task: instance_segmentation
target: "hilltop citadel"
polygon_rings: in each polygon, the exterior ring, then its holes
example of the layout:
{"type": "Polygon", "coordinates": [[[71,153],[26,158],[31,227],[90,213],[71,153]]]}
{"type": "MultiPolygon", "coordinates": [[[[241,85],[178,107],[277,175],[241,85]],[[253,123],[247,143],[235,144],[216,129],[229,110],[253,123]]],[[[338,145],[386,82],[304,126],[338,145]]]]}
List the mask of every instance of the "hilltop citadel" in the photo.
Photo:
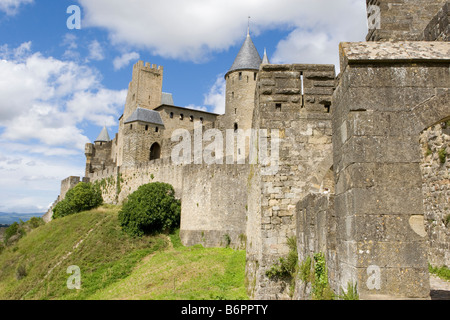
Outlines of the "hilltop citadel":
{"type": "MultiPolygon", "coordinates": [[[[335,65],[299,64],[279,65],[270,63],[265,54],[261,57],[248,34],[233,64],[226,74],[226,107],[223,115],[175,106],[172,94],[162,92],[163,67],[139,61],[134,65],[123,115],[119,118],[119,132],[111,139],[105,127],[94,143],[86,144],[86,177],[70,177],[62,181],[59,200],[63,199],[66,192],[81,180],[100,183],[105,203],[120,203],[142,184],[158,181],[172,184],[182,203],[180,236],[184,245],[227,246],[246,249],[247,255],[246,273],[249,295],[255,299],[290,299],[288,283],[269,279],[265,272],[279,259],[288,253],[287,238],[296,236],[300,262],[317,252],[325,253],[331,287],[337,293],[349,283],[356,283],[361,299],[392,298],[428,298],[430,294],[428,264],[450,266],[449,196],[450,110],[449,94],[450,80],[449,2],[441,0],[367,0],[367,7],[379,9],[378,27],[370,29],[365,42],[340,44],[340,74],[336,76],[335,65]],[[186,129],[194,137],[196,125],[201,124],[201,134],[213,128],[234,141],[245,129],[266,130],[268,145],[279,142],[276,174],[263,173],[272,163],[248,161],[249,149],[236,147],[231,156],[236,159],[243,154],[248,158],[245,163],[175,164],[171,158],[173,148],[180,141],[171,141],[176,129],[186,129]]],[[[299,281],[293,297],[299,299],[307,297],[299,281]]],[[[49,222],[52,213],[51,208],[44,219],[49,222]]]]}

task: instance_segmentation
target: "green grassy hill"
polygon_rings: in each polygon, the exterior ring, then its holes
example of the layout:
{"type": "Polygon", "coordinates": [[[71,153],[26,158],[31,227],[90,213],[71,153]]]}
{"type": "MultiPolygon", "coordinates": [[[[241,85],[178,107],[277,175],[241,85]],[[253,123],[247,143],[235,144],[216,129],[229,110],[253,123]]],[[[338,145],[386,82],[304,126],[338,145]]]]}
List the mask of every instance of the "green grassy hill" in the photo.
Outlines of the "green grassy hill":
{"type": "Polygon", "coordinates": [[[99,299],[103,300],[118,299],[248,299],[244,286],[245,251],[238,251],[228,248],[205,248],[201,246],[185,247],[181,245],[178,234],[147,236],[140,238],[133,238],[122,232],[117,219],[118,207],[105,206],[98,209],[58,219],[31,231],[17,242],[0,253],[0,299],[64,299],[99,299]],[[79,266],[81,273],[81,290],[68,289],[67,282],[70,276],[67,272],[68,266],[79,266]]]}

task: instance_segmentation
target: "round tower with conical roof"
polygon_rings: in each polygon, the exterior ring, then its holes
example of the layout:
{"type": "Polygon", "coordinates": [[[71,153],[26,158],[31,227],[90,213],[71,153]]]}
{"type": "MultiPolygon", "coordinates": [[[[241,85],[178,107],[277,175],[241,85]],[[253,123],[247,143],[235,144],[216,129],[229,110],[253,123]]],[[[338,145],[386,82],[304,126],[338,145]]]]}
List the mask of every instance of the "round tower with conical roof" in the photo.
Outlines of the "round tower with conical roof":
{"type": "Polygon", "coordinates": [[[233,64],[225,76],[226,84],[226,95],[225,116],[223,120],[223,125],[228,129],[242,129],[246,130],[251,128],[257,76],[262,60],[252,40],[248,30],[246,38],[233,64]]]}

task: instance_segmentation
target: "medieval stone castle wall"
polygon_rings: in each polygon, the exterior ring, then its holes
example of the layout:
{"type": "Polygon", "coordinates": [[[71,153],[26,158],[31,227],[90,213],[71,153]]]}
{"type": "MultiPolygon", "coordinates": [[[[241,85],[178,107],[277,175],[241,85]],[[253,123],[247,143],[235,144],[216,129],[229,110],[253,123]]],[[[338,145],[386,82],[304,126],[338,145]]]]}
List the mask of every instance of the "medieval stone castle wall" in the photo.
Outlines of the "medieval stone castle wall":
{"type": "MultiPolygon", "coordinates": [[[[450,75],[450,45],[448,41],[448,1],[392,0],[367,0],[371,20],[374,9],[379,10],[379,24],[368,32],[367,42],[340,44],[341,74],[336,77],[334,65],[291,64],[287,65],[261,64],[258,69],[246,68],[240,52],[232,70],[226,74],[226,113],[221,115],[173,106],[162,91],[163,68],[138,62],[134,67],[124,112],[120,119],[119,130],[112,141],[97,141],[86,146],[86,179],[100,184],[106,203],[121,203],[142,184],[157,181],[171,183],[182,202],[180,237],[185,245],[226,246],[245,248],[247,253],[246,273],[249,295],[255,299],[306,299],[309,287],[298,280],[293,294],[286,281],[268,279],[266,271],[289,252],[286,238],[296,236],[300,262],[318,252],[325,253],[331,288],[338,293],[350,283],[356,284],[361,298],[429,298],[428,261],[436,265],[450,265],[449,146],[448,121],[450,117],[449,91],[450,75]],[[269,146],[278,146],[278,156],[266,163],[259,158],[251,163],[248,145],[244,151],[235,146],[231,156],[245,155],[245,164],[229,163],[226,146],[220,152],[224,157],[213,163],[174,163],[171,158],[173,150],[180,141],[170,139],[177,129],[186,129],[192,139],[188,144],[195,160],[195,152],[205,153],[209,140],[197,152],[193,139],[211,129],[226,140],[236,142],[238,130],[252,129],[262,132],[269,146]],[[145,117],[130,120],[139,108],[145,109],[145,117]]],[[[77,181],[72,178],[63,183],[61,195],[77,181]]],[[[243,52],[255,54],[247,37],[243,52]]]]}

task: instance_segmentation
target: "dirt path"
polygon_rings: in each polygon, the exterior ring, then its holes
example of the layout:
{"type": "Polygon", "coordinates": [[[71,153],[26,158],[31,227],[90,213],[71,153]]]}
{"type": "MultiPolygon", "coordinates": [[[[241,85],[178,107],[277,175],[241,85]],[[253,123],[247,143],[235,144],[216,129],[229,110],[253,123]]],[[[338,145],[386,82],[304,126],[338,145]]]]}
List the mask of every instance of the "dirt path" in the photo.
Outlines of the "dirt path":
{"type": "Polygon", "coordinates": [[[431,298],[433,300],[450,300],[450,281],[446,281],[439,278],[433,275],[430,275],[431,298]]]}

